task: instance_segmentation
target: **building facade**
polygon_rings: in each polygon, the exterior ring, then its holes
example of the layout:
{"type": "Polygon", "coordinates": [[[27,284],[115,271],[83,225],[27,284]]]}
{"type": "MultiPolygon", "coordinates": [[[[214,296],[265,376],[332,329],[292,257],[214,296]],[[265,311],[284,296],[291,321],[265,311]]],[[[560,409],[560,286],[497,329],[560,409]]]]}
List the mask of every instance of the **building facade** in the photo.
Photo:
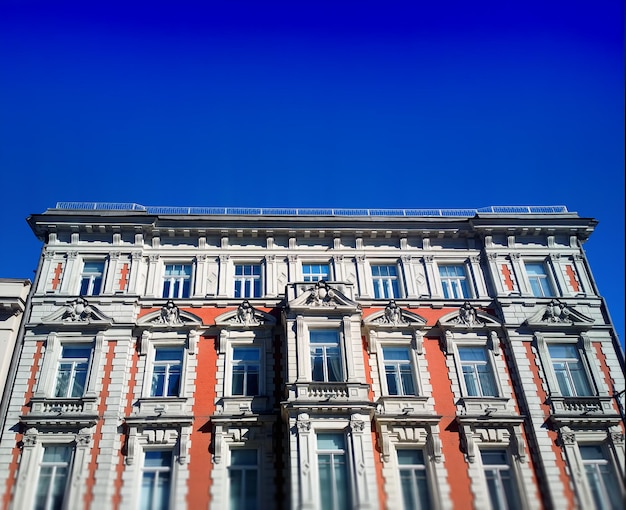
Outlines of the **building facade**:
{"type": "Polygon", "coordinates": [[[143,207],[125,204],[62,204],[28,219],[35,234],[44,244],[24,331],[0,447],[1,508],[21,509],[183,509],[295,509],[621,508],[624,491],[623,353],[581,247],[597,223],[560,207],[508,208],[463,211],[369,210],[234,210],[143,207]]]}

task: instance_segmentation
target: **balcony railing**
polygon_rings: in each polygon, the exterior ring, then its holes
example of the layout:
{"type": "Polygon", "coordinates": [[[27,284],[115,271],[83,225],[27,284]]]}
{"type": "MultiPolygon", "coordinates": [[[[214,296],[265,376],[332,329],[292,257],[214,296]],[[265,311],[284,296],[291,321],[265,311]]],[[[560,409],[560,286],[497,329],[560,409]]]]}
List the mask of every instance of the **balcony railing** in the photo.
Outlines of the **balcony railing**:
{"type": "Polygon", "coordinates": [[[144,212],[148,214],[167,215],[232,215],[255,216],[290,216],[355,217],[472,217],[478,214],[490,213],[495,214],[559,214],[568,212],[566,206],[491,206],[475,209],[471,208],[459,209],[443,209],[433,208],[415,209],[323,208],[254,208],[232,207],[189,207],[167,206],[145,206],[134,203],[76,202],[58,202],[54,209],[59,210],[82,211],[127,211],[144,212]]]}

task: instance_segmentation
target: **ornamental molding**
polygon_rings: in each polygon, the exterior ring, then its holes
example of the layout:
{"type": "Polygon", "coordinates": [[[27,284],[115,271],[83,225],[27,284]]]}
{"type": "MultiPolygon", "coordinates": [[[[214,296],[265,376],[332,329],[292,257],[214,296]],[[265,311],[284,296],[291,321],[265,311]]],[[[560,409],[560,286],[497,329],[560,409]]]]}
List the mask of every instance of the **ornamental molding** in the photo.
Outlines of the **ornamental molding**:
{"type": "Polygon", "coordinates": [[[197,327],[202,325],[202,320],[197,316],[189,312],[182,310],[175,304],[173,300],[168,300],[159,310],[149,313],[138,320],[138,326],[149,326],[156,329],[160,328],[169,329],[176,327],[197,327]]]}
{"type": "Polygon", "coordinates": [[[417,314],[401,308],[397,304],[394,300],[390,300],[385,309],[368,316],[363,322],[365,326],[370,328],[377,327],[387,328],[420,327],[426,325],[427,320],[421,316],[417,314]]]}
{"type": "Polygon", "coordinates": [[[492,329],[501,327],[501,324],[496,317],[476,309],[469,301],[466,301],[458,310],[444,316],[438,320],[438,326],[443,330],[461,330],[484,329],[492,329]]]}
{"type": "Polygon", "coordinates": [[[543,329],[558,328],[565,326],[575,326],[582,329],[588,329],[593,325],[594,320],[578,311],[573,307],[566,304],[556,299],[552,299],[548,304],[539,308],[539,310],[525,321],[525,325],[543,329]]]}
{"type": "Polygon", "coordinates": [[[334,286],[329,285],[326,281],[320,280],[308,288],[298,296],[287,304],[287,307],[292,310],[296,310],[301,309],[310,311],[315,310],[326,311],[330,309],[335,310],[357,311],[361,308],[359,304],[349,298],[334,286]]]}
{"type": "Polygon", "coordinates": [[[232,310],[217,317],[215,320],[216,325],[225,327],[244,328],[248,328],[268,326],[272,326],[276,324],[276,318],[271,315],[264,312],[253,307],[248,300],[244,300],[236,310],[232,310]]]}
{"type": "Polygon", "coordinates": [[[102,312],[94,305],[90,305],[84,297],[79,297],[69,301],[62,307],[56,311],[42,319],[43,324],[67,325],[80,324],[87,324],[94,325],[109,326],[113,324],[114,320],[102,312]]]}

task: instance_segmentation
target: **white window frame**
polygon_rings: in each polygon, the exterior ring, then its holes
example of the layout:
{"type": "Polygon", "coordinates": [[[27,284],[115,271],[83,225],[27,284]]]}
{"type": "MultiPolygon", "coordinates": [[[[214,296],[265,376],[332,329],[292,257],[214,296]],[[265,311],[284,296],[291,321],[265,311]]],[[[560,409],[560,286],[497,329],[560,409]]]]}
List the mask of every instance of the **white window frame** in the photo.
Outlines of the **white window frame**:
{"type": "Polygon", "coordinates": [[[150,398],[177,397],[181,394],[181,386],[183,382],[183,366],[185,358],[185,347],[182,345],[154,345],[153,359],[151,365],[152,376],[150,380],[150,398]],[[159,395],[153,395],[152,386],[155,376],[155,369],[158,367],[165,367],[165,370],[163,386],[163,394],[159,395]],[[169,385],[169,378],[172,368],[178,366],[180,371],[179,380],[179,387],[177,392],[173,395],[169,395],[170,390],[169,385]],[[180,361],[169,359],[167,360],[156,360],[158,352],[163,350],[180,351],[180,361]]]}
{"type": "Polygon", "coordinates": [[[347,382],[344,352],[342,348],[342,333],[340,329],[331,327],[325,328],[314,327],[309,329],[309,360],[311,367],[311,373],[310,378],[313,383],[343,383],[347,382]],[[326,347],[337,346],[340,365],[340,379],[337,381],[329,381],[329,371],[328,362],[329,358],[326,352],[326,347]],[[323,380],[313,380],[313,354],[312,350],[314,346],[320,346],[323,350],[323,380]],[[327,342],[311,343],[312,333],[317,331],[331,331],[336,333],[337,344],[327,342]]]}
{"type": "MultiPolygon", "coordinates": [[[[169,496],[167,508],[175,508],[174,503],[174,494],[175,482],[174,478],[175,460],[176,456],[173,448],[169,447],[147,447],[142,449],[142,458],[140,470],[140,483],[138,497],[138,502],[141,506],[143,499],[143,481],[144,473],[149,472],[156,473],[157,479],[160,472],[165,472],[165,468],[147,468],[145,464],[146,453],[150,452],[159,451],[163,452],[168,451],[171,455],[171,460],[170,465],[167,470],[170,476],[169,485],[169,496]]],[[[154,501],[152,506],[154,509],[154,501]]]]}
{"type": "MultiPolygon", "coordinates": [[[[480,450],[477,456],[480,460],[485,484],[489,502],[494,506],[491,497],[487,480],[487,469],[495,473],[497,480],[501,485],[502,473],[505,471],[509,473],[513,483],[515,492],[514,496],[517,500],[519,504],[516,510],[521,510],[523,506],[520,500],[520,496],[521,489],[514,469],[513,460],[508,448],[504,447],[484,447],[479,449],[480,450]],[[485,464],[482,458],[482,452],[495,451],[504,452],[507,460],[506,464],[485,464]]],[[[505,488],[501,487],[498,491],[498,507],[509,509],[505,488]]]]}
{"type": "Polygon", "coordinates": [[[193,341],[189,338],[191,334],[183,336],[181,333],[161,332],[154,332],[144,331],[141,338],[140,356],[144,358],[145,367],[143,377],[141,396],[141,400],[154,401],[176,398],[187,398],[187,389],[190,375],[187,368],[191,356],[195,355],[195,350],[193,345],[193,341]],[[178,395],[172,396],[152,396],[151,391],[155,362],[156,352],[158,348],[181,348],[183,352],[181,367],[181,375],[178,395]]]}
{"type": "MultiPolygon", "coordinates": [[[[487,400],[492,399],[502,398],[504,395],[503,391],[504,383],[501,378],[500,370],[496,370],[496,364],[494,356],[495,353],[493,347],[488,345],[486,341],[468,341],[468,339],[464,339],[454,342],[454,348],[453,353],[456,370],[463,398],[474,398],[487,400]],[[475,347],[485,349],[487,358],[496,387],[497,395],[493,396],[474,395],[470,395],[468,391],[463,370],[463,363],[459,351],[459,347],[475,347]]],[[[498,346],[497,354],[500,354],[498,346]]]]}
{"type": "MultiPolygon", "coordinates": [[[[333,281],[333,271],[332,264],[328,261],[322,262],[305,260],[301,262],[300,267],[301,281],[309,283],[315,283],[319,281],[333,281]],[[326,266],[328,270],[325,278],[320,278],[313,280],[306,280],[307,275],[305,274],[304,269],[305,266],[326,266]]],[[[316,274],[309,274],[314,277],[321,276],[316,274]]]]}
{"type": "Polygon", "coordinates": [[[103,258],[90,258],[84,257],[81,262],[81,270],[79,280],[78,294],[82,296],[98,296],[103,294],[105,290],[105,282],[108,266],[107,260],[103,258]],[[88,272],[85,271],[85,265],[92,262],[102,263],[102,270],[100,273],[88,272]],[[98,293],[94,293],[94,283],[99,274],[100,280],[100,288],[98,293]],[[85,293],[81,293],[84,279],[88,279],[88,287],[85,293]]]}
{"type": "MultiPolygon", "coordinates": [[[[522,263],[525,282],[526,283],[529,295],[539,299],[544,298],[552,298],[560,296],[559,287],[553,272],[551,263],[545,258],[524,257],[522,263]],[[535,295],[531,283],[531,278],[528,273],[527,268],[527,264],[533,264],[542,265],[545,273],[545,279],[550,290],[551,294],[539,296],[535,295]]],[[[540,286],[543,294],[543,287],[540,286]]]]}
{"type": "Polygon", "coordinates": [[[229,342],[227,360],[227,376],[224,383],[224,392],[225,396],[234,397],[255,397],[265,395],[265,374],[264,365],[265,353],[264,346],[257,342],[247,342],[236,341],[229,342]],[[244,387],[244,393],[240,395],[233,393],[234,369],[235,364],[234,353],[234,349],[255,349],[259,352],[258,369],[259,367],[258,378],[258,392],[254,395],[248,395],[244,387]]]}
{"type": "Polygon", "coordinates": [[[554,397],[573,398],[562,395],[561,391],[548,347],[549,344],[565,344],[576,345],[589,385],[591,389],[592,395],[581,396],[581,398],[589,397],[591,398],[596,397],[602,394],[608,394],[608,388],[605,387],[604,379],[601,374],[597,363],[589,335],[585,333],[575,336],[570,335],[546,334],[537,331],[534,335],[537,346],[537,350],[541,361],[549,390],[550,396],[554,397]]]}
{"type": "Polygon", "coordinates": [[[479,278],[481,275],[475,276],[473,273],[471,265],[467,259],[444,259],[436,260],[434,272],[437,288],[437,293],[444,299],[463,301],[464,300],[473,299],[477,297],[476,285],[475,278],[479,278]],[[458,266],[462,267],[465,273],[465,279],[466,285],[469,295],[460,297],[449,297],[445,298],[444,289],[444,283],[440,271],[440,267],[447,267],[450,266],[458,266]]]}
{"type": "MultiPolygon", "coordinates": [[[[395,343],[381,342],[379,351],[380,355],[380,364],[379,368],[382,391],[383,395],[391,397],[409,398],[423,396],[420,378],[418,375],[419,366],[415,350],[410,344],[404,343],[395,343]],[[388,387],[386,368],[387,360],[385,359],[384,352],[385,349],[403,349],[407,350],[409,359],[404,363],[410,366],[415,392],[414,394],[406,394],[402,388],[402,392],[394,395],[391,394],[388,387]]],[[[389,364],[399,365],[399,363],[390,359],[389,364]]],[[[400,376],[397,370],[396,370],[396,378],[400,376]]]]}
{"type": "Polygon", "coordinates": [[[227,468],[228,472],[226,479],[227,483],[226,500],[228,504],[228,508],[230,508],[231,496],[232,491],[231,482],[231,473],[233,470],[242,471],[245,477],[247,472],[252,470],[256,471],[256,494],[257,508],[261,500],[261,482],[262,478],[261,473],[261,461],[259,449],[255,447],[249,447],[246,445],[244,446],[230,447],[228,450],[227,468]],[[242,450],[253,451],[256,453],[256,464],[253,469],[248,465],[244,465],[240,468],[232,465],[233,452],[242,450]]]}
{"type": "MultiPolygon", "coordinates": [[[[369,278],[372,283],[372,295],[373,299],[387,300],[392,299],[402,299],[406,296],[402,269],[402,264],[397,260],[373,260],[369,262],[369,278]],[[393,281],[393,277],[389,276],[374,276],[373,271],[373,267],[395,267],[396,271],[395,282],[397,283],[398,295],[393,295],[385,296],[384,293],[378,297],[376,297],[376,289],[381,287],[378,282],[382,283],[382,289],[388,289],[388,281],[393,281]]],[[[391,290],[393,290],[393,286],[392,284],[391,290]]]]}
{"type": "MultiPolygon", "coordinates": [[[[332,431],[328,430],[317,430],[315,436],[315,462],[317,470],[318,481],[319,483],[320,455],[331,455],[331,476],[334,480],[335,464],[333,459],[337,456],[341,456],[344,458],[347,483],[345,488],[347,492],[349,507],[354,507],[354,492],[351,481],[351,467],[349,445],[349,439],[345,430],[332,431]],[[318,442],[320,435],[335,435],[342,436],[344,441],[344,449],[320,449],[318,442]]],[[[333,501],[332,506],[327,510],[343,510],[337,503],[337,495],[333,494],[333,501]]],[[[317,495],[321,504],[321,490],[327,490],[318,483],[317,495]]],[[[330,488],[334,491],[338,485],[338,482],[333,481],[330,488]]]]}
{"type": "Polygon", "coordinates": [[[232,296],[237,299],[258,299],[263,298],[266,294],[265,288],[266,274],[265,263],[261,260],[256,259],[254,260],[237,260],[233,261],[232,272],[232,280],[230,288],[231,288],[232,296]],[[258,266],[260,269],[258,277],[259,285],[259,296],[247,296],[242,292],[242,295],[236,297],[236,282],[238,281],[242,282],[242,291],[245,289],[245,282],[249,280],[252,285],[252,294],[254,294],[254,281],[257,279],[255,275],[236,275],[237,267],[240,266],[258,266]]]}
{"type": "Polygon", "coordinates": [[[172,299],[176,300],[181,299],[188,299],[194,296],[194,285],[196,273],[196,265],[193,260],[188,259],[180,260],[175,260],[165,259],[162,263],[162,273],[159,297],[163,299],[172,299]],[[188,278],[189,282],[189,296],[183,296],[184,283],[185,277],[175,277],[166,275],[167,266],[189,266],[191,269],[191,273],[188,278]],[[164,296],[166,281],[169,281],[170,285],[168,296],[164,296]],[[178,295],[174,295],[175,282],[179,283],[178,295]]]}
{"type": "Polygon", "coordinates": [[[469,397],[490,398],[502,396],[502,391],[496,373],[493,356],[486,345],[481,345],[461,343],[455,344],[455,353],[458,358],[458,371],[464,395],[469,397]],[[495,386],[496,395],[484,395],[483,385],[477,367],[483,364],[489,367],[491,376],[495,386]],[[465,348],[478,348],[485,352],[486,358],[484,362],[462,360],[461,351],[465,348]],[[475,379],[475,383],[479,391],[478,395],[470,395],[465,376],[464,366],[470,366],[474,367],[473,372],[475,379]]]}
{"type": "Polygon", "coordinates": [[[54,332],[46,336],[46,349],[38,383],[33,397],[51,399],[73,399],[78,400],[97,396],[97,384],[99,384],[99,373],[103,360],[103,351],[104,335],[99,333],[95,336],[84,336],[79,332],[69,332],[61,334],[54,332]],[[79,397],[55,397],[57,375],[64,346],[88,346],[92,347],[83,395],[79,397]]]}
{"type": "Polygon", "coordinates": [[[563,371],[566,385],[571,397],[583,397],[596,396],[597,393],[594,386],[592,377],[584,360],[585,356],[583,351],[580,347],[578,342],[574,343],[562,343],[550,342],[547,346],[553,373],[556,379],[560,394],[565,396],[557,375],[559,372],[555,367],[555,363],[562,363],[565,367],[563,371]],[[589,393],[585,394],[579,395],[576,386],[574,378],[571,373],[570,364],[573,361],[580,363],[586,383],[589,389],[589,393]],[[551,353],[549,348],[553,346],[568,346],[573,347],[577,356],[576,358],[555,358],[551,353]]]}

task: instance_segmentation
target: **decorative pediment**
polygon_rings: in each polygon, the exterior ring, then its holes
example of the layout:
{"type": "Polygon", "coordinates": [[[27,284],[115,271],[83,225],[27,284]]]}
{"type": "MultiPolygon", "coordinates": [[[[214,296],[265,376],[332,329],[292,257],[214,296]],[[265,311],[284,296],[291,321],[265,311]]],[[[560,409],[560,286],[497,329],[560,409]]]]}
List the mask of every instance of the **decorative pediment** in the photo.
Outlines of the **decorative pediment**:
{"type": "Polygon", "coordinates": [[[375,313],[367,317],[364,321],[365,325],[370,327],[377,326],[393,328],[397,328],[413,326],[413,327],[425,325],[427,321],[426,319],[412,312],[400,308],[394,300],[390,300],[384,310],[375,313]]]}
{"type": "Polygon", "coordinates": [[[197,316],[191,313],[179,309],[173,300],[168,300],[164,306],[158,311],[152,312],[139,319],[138,325],[145,326],[168,328],[186,326],[198,326],[202,324],[202,320],[197,316]]]}
{"type": "Polygon", "coordinates": [[[526,324],[530,326],[546,328],[568,326],[590,327],[595,320],[579,312],[572,307],[553,298],[547,305],[542,307],[533,315],[527,319],[526,324]]]}
{"type": "Polygon", "coordinates": [[[113,319],[107,316],[96,307],[88,303],[86,299],[82,297],[77,298],[69,301],[62,308],[42,319],[43,324],[78,324],[110,325],[113,323],[113,319]]]}
{"type": "Polygon", "coordinates": [[[465,302],[458,310],[442,317],[438,322],[439,327],[443,329],[463,329],[461,330],[501,327],[500,322],[494,317],[488,314],[478,310],[470,302],[465,302]]]}
{"type": "Polygon", "coordinates": [[[248,328],[262,326],[270,326],[276,324],[276,319],[271,315],[256,309],[250,304],[248,300],[244,300],[237,309],[225,313],[219,316],[215,319],[216,325],[220,326],[248,328]]]}
{"type": "Polygon", "coordinates": [[[360,305],[347,297],[340,291],[336,288],[332,287],[325,281],[319,281],[287,304],[290,309],[306,309],[310,310],[317,309],[323,310],[334,309],[343,309],[356,310],[360,309],[360,305]]]}

